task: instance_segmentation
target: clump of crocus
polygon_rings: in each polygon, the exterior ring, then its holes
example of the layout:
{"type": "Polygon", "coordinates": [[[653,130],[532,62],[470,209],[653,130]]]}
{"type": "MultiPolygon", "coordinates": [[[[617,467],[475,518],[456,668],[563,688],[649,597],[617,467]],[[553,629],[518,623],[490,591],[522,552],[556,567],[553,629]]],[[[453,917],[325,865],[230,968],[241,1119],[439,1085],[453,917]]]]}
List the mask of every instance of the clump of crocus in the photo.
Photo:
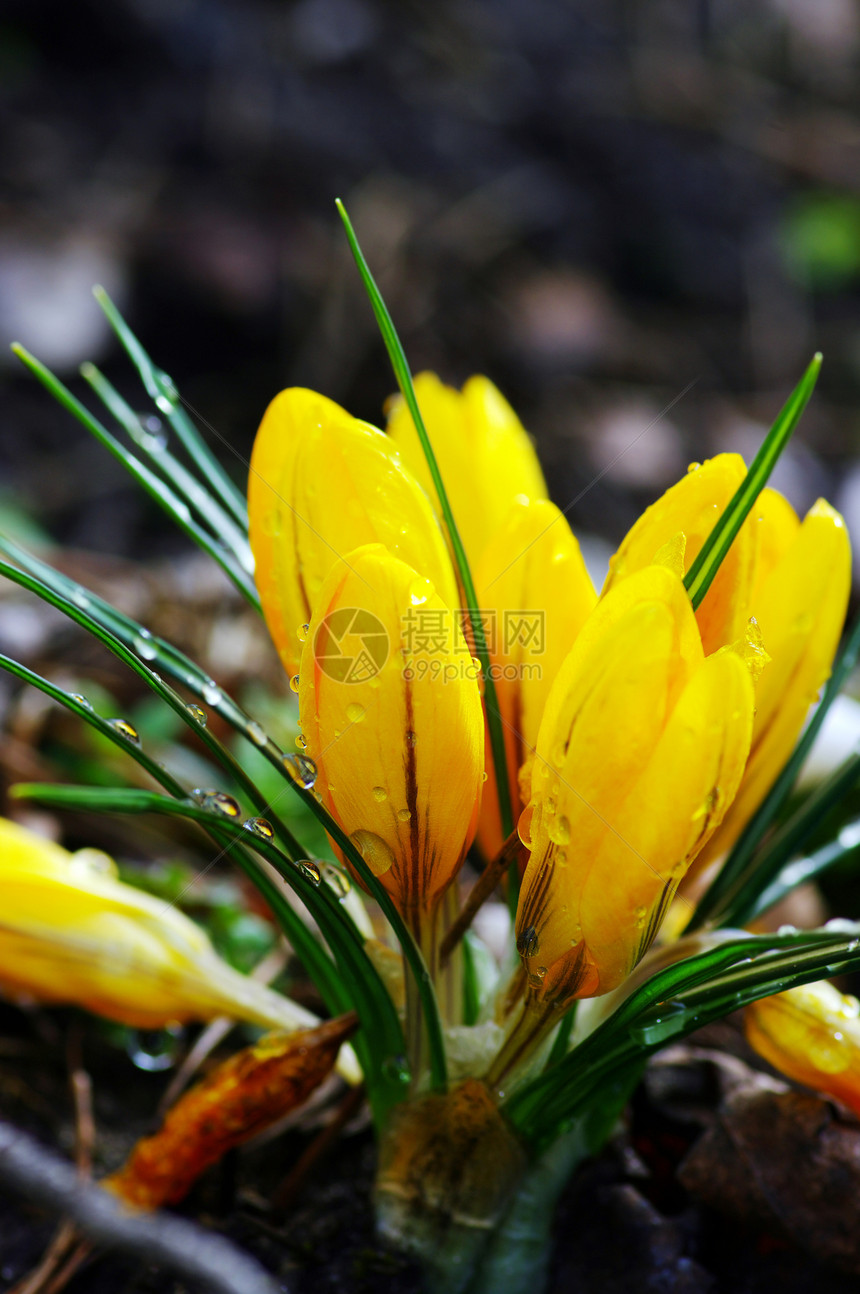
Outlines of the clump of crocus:
{"type": "MultiPolygon", "coordinates": [[[[440,1290],[537,1290],[551,1204],[573,1162],[593,1148],[592,1128],[609,1129],[646,1057],[665,1041],[773,991],[860,962],[855,931],[764,934],[710,930],[654,952],[669,904],[693,905],[684,885],[729,851],[728,868],[767,794],[768,822],[785,804],[791,780],[780,776],[835,658],[850,586],[850,546],[842,518],[822,500],[801,520],[766,481],[814,386],[816,358],[749,468],[734,454],[697,464],[646,511],[621,542],[602,590],[594,589],[566,515],[551,502],[531,442],[514,412],[487,378],[472,378],[459,393],[428,373],[412,381],[375,287],[362,267],[402,385],[385,434],[307,389],[282,391],[267,409],[253,450],[248,499],[249,540],[210,549],[250,602],[259,605],[299,702],[301,756],[285,752],[183,660],[147,640],[147,660],[209,702],[265,755],[326,827],[341,871],[309,861],[283,822],[248,818],[237,859],[279,911],[284,930],[335,1014],[354,1010],[360,1026],[354,1042],[383,1144],[377,1202],[382,1228],[397,1242],[422,1254],[440,1290]],[[499,888],[513,917],[508,964],[496,968],[468,927],[478,908],[499,888]],[[311,936],[271,880],[244,857],[259,852],[307,906],[321,934],[311,936]],[[599,996],[609,1004],[602,1018],[571,1025],[576,1003],[599,996]],[[347,871],[377,907],[342,903],[347,871]],[[463,882],[467,855],[482,871],[467,894],[463,882]],[[403,951],[403,979],[391,970],[397,944],[403,951]]],[[[810,836],[819,816],[860,773],[860,757],[775,833],[761,881],[754,842],[732,873],[731,911],[739,924],[810,836]]],[[[751,1009],[752,1040],[788,1072],[820,1028],[822,991],[797,988],[751,1009]]],[[[196,445],[165,377],[126,344],[186,443],[196,445]]],[[[242,504],[197,447],[214,491],[209,510],[243,520],[242,504]]],[[[221,848],[238,847],[215,816],[185,803],[221,848]]],[[[827,1054],[851,1039],[828,1003],[827,1054]]],[[[81,980],[76,1000],[105,1009],[99,989],[81,980]]],[[[55,948],[66,947],[82,921],[56,923],[55,948]]],[[[125,644],[138,642],[128,621],[103,622],[125,644]]],[[[123,405],[100,377],[93,384],[114,412],[123,405]]],[[[98,892],[101,913],[111,914],[112,894],[98,892]]],[[[168,781],[172,813],[184,791],[168,781]]],[[[156,692],[164,681],[140,669],[156,692]]],[[[131,807],[159,809],[154,796],[131,807]]]]}

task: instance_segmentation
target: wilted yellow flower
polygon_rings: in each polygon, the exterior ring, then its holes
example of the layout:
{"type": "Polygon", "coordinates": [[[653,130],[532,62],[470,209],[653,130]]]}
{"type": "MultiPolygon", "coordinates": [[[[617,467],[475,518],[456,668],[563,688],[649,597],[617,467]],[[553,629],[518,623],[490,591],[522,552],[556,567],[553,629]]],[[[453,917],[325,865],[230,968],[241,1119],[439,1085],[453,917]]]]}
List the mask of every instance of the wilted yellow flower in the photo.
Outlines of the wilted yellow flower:
{"type": "Polygon", "coordinates": [[[715,829],[737,789],[749,749],[753,711],[753,687],[747,663],[731,648],[706,657],[688,596],[677,574],[658,564],[628,577],[603,597],[583,627],[551,690],[540,729],[531,780],[532,799],[520,822],[520,834],[533,851],[523,879],[516,925],[518,945],[529,977],[532,999],[556,1004],[608,992],[626,977],[654,939],[664,912],[688,866],[715,829]]]}
{"type": "MultiPolygon", "coordinates": [[[[543,711],[553,680],[598,598],[565,515],[550,501],[540,499],[513,503],[501,528],[489,539],[475,574],[479,605],[490,629],[491,665],[504,732],[509,787],[515,822],[522,807],[518,781],[519,769],[534,752],[543,711]]],[[[487,774],[478,838],[484,855],[490,859],[503,843],[492,759],[486,742],[487,774]]]]}
{"type": "Polygon", "coordinates": [[[253,445],[248,496],[250,539],[256,565],[255,578],[267,625],[289,676],[296,674],[301,653],[302,626],[309,622],[325,577],[333,566],[342,564],[348,551],[370,542],[383,542],[393,554],[430,578],[445,604],[454,608],[458,602],[456,582],[441,531],[428,498],[402,462],[395,446],[383,432],[353,417],[328,398],[300,387],[283,391],[269,404],[253,445]]]}
{"type": "Polygon", "coordinates": [[[829,982],[820,980],[752,1003],[745,1011],[745,1033],[750,1045],[767,1061],[790,1078],[839,1099],[860,1116],[860,1005],[856,998],[843,995],[829,982]]]}
{"type": "Polygon", "coordinates": [[[316,785],[329,812],[351,838],[405,916],[419,924],[422,916],[431,913],[457,871],[474,834],[483,775],[483,722],[477,669],[468,652],[456,617],[427,579],[379,545],[369,545],[347,554],[346,562],[332,570],[323,585],[302,656],[299,693],[300,720],[309,753],[319,769],[316,785]]]}
{"type": "MultiPolygon", "coordinates": [[[[422,373],[415,380],[415,392],[470,565],[474,566],[491,536],[506,520],[511,504],[518,499],[546,499],[546,485],[534,448],[517,416],[493,383],[481,375],[470,378],[460,392],[443,384],[434,373],[422,373]]],[[[387,432],[401,450],[404,460],[435,504],[437,497],[410,412],[400,396],[393,401],[387,432]]]]}
{"type": "Polygon", "coordinates": [[[73,1004],[139,1028],[160,1028],[172,1022],[207,1020],[224,1015],[287,1032],[319,1023],[312,1014],[258,982],[236,972],[217,955],[205,933],[176,908],[118,880],[115,865],[107,856],[91,849],[74,854],[16,824],[0,818],[0,987],[13,996],[60,1004],[73,1004]]]}

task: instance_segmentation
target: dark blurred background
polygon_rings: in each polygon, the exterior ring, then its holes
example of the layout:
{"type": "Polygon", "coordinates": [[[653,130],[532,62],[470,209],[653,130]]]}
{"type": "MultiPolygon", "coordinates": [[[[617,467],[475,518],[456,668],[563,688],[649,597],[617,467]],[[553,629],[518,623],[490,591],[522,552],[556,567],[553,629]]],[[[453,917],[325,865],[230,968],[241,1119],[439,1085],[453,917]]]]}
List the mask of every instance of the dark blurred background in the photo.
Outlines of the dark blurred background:
{"type": "Polygon", "coordinates": [[[267,400],[285,384],[311,385],[377,423],[393,380],[332,204],[344,198],[417,370],[429,366],[451,382],[483,370],[503,389],[537,439],[555,500],[563,506],[605,471],[572,512],[573,525],[611,539],[689,462],[725,447],[750,453],[816,347],[826,352],[821,386],[778,480],[800,508],[827,492],[860,527],[860,315],[860,122],[858,116],[860,9],[855,0],[361,0],[119,0],[106,3],[5,0],[0,20],[3,150],[0,250],[0,337],[3,341],[0,461],[4,494],[67,543],[118,554],[164,552],[164,529],[118,467],[15,364],[4,344],[16,336],[80,391],[76,366],[91,358],[142,408],[140,389],[89,295],[94,281],[107,286],[148,349],[232,450],[206,432],[238,480],[267,400]]]}

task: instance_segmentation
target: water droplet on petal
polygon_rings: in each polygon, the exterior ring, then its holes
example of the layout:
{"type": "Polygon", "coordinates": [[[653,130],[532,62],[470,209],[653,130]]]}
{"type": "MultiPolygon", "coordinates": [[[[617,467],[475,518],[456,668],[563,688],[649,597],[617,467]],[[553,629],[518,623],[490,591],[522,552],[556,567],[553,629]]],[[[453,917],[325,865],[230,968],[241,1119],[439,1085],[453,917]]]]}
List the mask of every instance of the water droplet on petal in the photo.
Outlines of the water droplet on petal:
{"type": "Polygon", "coordinates": [[[379,877],[385,875],[395,863],[395,856],[389,845],[380,837],[371,831],[360,830],[353,833],[350,837],[375,876],[379,877]]]}
{"type": "Polygon", "coordinates": [[[190,717],[202,727],[206,726],[208,717],[205,710],[195,703],[190,703],[186,706],[186,710],[190,717]]]}
{"type": "Polygon", "coordinates": [[[347,716],[351,723],[355,724],[361,722],[365,717],[366,712],[364,706],[357,702],[353,702],[348,705],[346,710],[347,716]]]}
{"type": "Polygon", "coordinates": [[[260,818],[250,818],[242,823],[244,829],[255,835],[267,840],[273,840],[275,835],[274,829],[271,824],[266,819],[260,818]]]}
{"type": "Polygon", "coordinates": [[[410,821],[412,815],[409,809],[404,808],[397,812],[397,817],[400,822],[404,823],[410,821]]]}
{"type": "Polygon", "coordinates": [[[552,818],[547,827],[549,837],[556,845],[565,846],[570,843],[570,825],[568,820],[563,814],[552,818]]]}
{"type": "Polygon", "coordinates": [[[137,1068],[147,1072],[162,1072],[173,1067],[177,1062],[184,1030],[177,1023],[160,1030],[144,1030],[130,1029],[127,1036],[126,1049],[130,1059],[137,1068]]]}
{"type": "Polygon", "coordinates": [[[385,788],[381,786],[377,786],[372,789],[373,798],[379,803],[384,802],[387,798],[387,792],[385,788]]]}
{"type": "Polygon", "coordinates": [[[302,733],[299,733],[295,738],[295,744],[298,749],[303,750],[305,749],[307,744],[306,739],[302,733]]]}
{"type": "Polygon", "coordinates": [[[299,691],[300,683],[300,679],[298,673],[290,678],[290,687],[293,692],[297,694],[299,691]]]}
{"type": "Polygon", "coordinates": [[[701,463],[695,461],[688,464],[687,473],[693,473],[701,468],[701,463]]]}
{"type": "Polygon", "coordinates": [[[297,631],[297,638],[300,643],[304,643],[307,639],[310,627],[309,624],[302,624],[297,631]]]}
{"type": "Polygon", "coordinates": [[[406,742],[408,746],[415,747],[417,740],[417,734],[412,730],[407,730],[406,735],[406,742]]]}
{"type": "Polygon", "coordinates": [[[111,727],[116,731],[127,741],[131,744],[138,746],[141,744],[140,735],[133,725],[126,720],[121,718],[116,718],[108,721],[111,727]]]}

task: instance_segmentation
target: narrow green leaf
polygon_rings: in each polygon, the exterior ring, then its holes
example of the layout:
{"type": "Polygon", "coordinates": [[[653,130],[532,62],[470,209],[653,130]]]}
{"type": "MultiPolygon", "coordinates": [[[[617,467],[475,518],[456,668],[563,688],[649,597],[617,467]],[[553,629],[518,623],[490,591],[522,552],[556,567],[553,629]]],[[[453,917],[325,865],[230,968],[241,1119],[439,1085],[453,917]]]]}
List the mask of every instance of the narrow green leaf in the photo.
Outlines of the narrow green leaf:
{"type": "Polygon", "coordinates": [[[207,445],[181,405],[178,391],[171,378],[154,364],[103,288],[95,287],[93,294],[139,374],[146,390],[161,414],[167,418],[192,461],[245,533],[248,529],[247,512],[244,498],[207,445]]]}
{"type": "Polygon", "coordinates": [[[137,674],[182,720],[195,734],[232,778],[236,785],[254,807],[254,812],[268,817],[286,848],[296,857],[302,857],[301,847],[270,804],[260,795],[255,784],[235,758],[211,732],[206,726],[202,726],[182,698],[143,660],[109,631],[103,628],[94,617],[88,601],[73,601],[52,585],[34,577],[4,561],[0,561],[0,574],[32,592],[79,624],[100,641],[117,657],[137,674]]]}
{"type": "Polygon", "coordinates": [[[23,347],[16,342],[11,349],[58,402],[78,419],[96,439],[116,457],[130,474],[165,511],[183,532],[218,563],[250,604],[259,612],[260,606],[259,599],[253,580],[221,543],[215,540],[193,520],[188,505],[175,491],[121,444],[49,370],[23,347]]]}
{"type": "Polygon", "coordinates": [[[539,1148],[553,1138],[565,1121],[583,1114],[610,1084],[654,1052],[698,1028],[760,998],[805,983],[860,968],[860,925],[840,921],[820,930],[761,936],[740,934],[725,939],[656,973],[631,993],[604,1022],[558,1064],[519,1089],[502,1107],[523,1136],[539,1148]]]}
{"type": "MultiPolygon", "coordinates": [[[[450,540],[469,617],[476,651],[481,664],[484,682],[484,699],[499,803],[503,837],[509,836],[514,827],[507,772],[503,727],[490,666],[489,651],[475,588],[465,551],[417,400],[410,368],[392,319],[363,254],[343,203],[338,198],[336,205],[344,226],[351,250],[370,301],[400,389],[411,415],[426,459],[450,540]]],[[[518,889],[519,877],[516,868],[512,868],[514,890],[518,889]]]]}
{"type": "Polygon", "coordinates": [[[860,752],[850,757],[806,799],[796,811],[758,852],[747,869],[723,893],[714,918],[720,924],[732,926],[745,924],[759,894],[770,884],[813,834],[827,815],[860,780],[860,752]]]}
{"type": "Polygon", "coordinates": [[[84,363],[80,368],[81,375],[132,439],[139,450],[147,455],[164,480],[193,507],[208,526],[213,540],[223,544],[230,549],[242,569],[253,575],[254,563],[246,532],[241,529],[209,489],[207,484],[203,484],[170,452],[166,440],[142,426],[139,416],[93,363],[84,363]]]}
{"type": "Polygon", "coordinates": [[[688,571],[684,582],[695,610],[699,607],[732,543],[765,484],[796,426],[815,387],[822,360],[820,352],[814,356],[800,382],[787,400],[750,467],[746,476],[726,508],[688,571]]]}
{"type": "Polygon", "coordinates": [[[830,841],[809,855],[784,864],[774,877],[745,908],[744,924],[749,924],[762,914],[775,906],[800,885],[813,881],[835,865],[857,858],[860,853],[860,819],[854,819],[842,828],[835,840],[830,841]]]}
{"type": "Polygon", "coordinates": [[[700,900],[686,931],[696,930],[711,920],[728,893],[735,890],[741,878],[751,872],[755,876],[756,864],[752,861],[762,841],[790,795],[804,761],[809,753],[831,706],[854,670],[860,651],[860,619],[858,617],[839,654],[821,700],[788,761],[768,794],[741,834],[716,877],[700,900]]]}

